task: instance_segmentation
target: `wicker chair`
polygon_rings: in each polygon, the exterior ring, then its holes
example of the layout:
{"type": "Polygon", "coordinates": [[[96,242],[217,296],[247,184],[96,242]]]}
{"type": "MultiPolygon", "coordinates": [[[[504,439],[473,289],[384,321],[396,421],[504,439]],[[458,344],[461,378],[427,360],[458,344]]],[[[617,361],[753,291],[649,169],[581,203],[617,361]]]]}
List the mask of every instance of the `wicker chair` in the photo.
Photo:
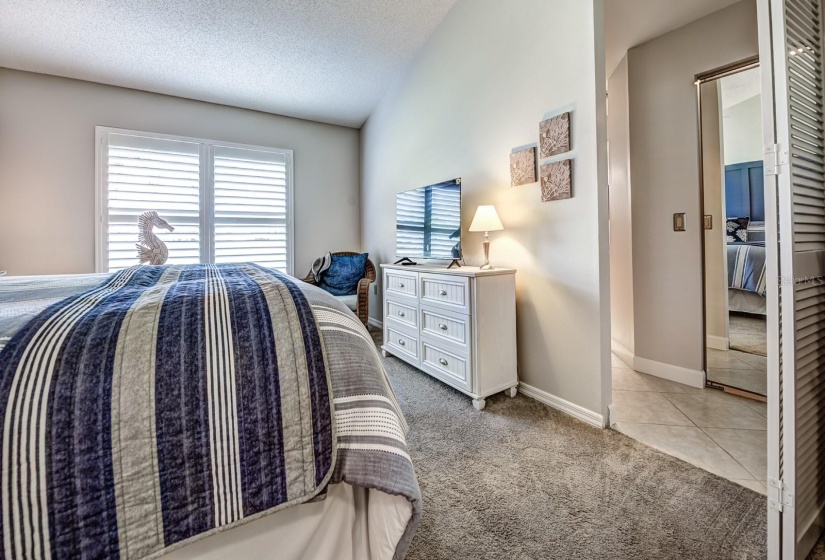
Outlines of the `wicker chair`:
{"type": "MultiPolygon", "coordinates": [[[[367,259],[365,269],[364,277],[358,283],[355,296],[335,296],[351,309],[358,317],[361,322],[366,326],[368,325],[369,313],[369,285],[376,281],[376,270],[374,265],[371,260],[367,259]]],[[[310,271],[303,281],[313,285],[318,285],[310,271]]],[[[331,255],[357,255],[362,253],[350,252],[336,252],[331,255]]]]}

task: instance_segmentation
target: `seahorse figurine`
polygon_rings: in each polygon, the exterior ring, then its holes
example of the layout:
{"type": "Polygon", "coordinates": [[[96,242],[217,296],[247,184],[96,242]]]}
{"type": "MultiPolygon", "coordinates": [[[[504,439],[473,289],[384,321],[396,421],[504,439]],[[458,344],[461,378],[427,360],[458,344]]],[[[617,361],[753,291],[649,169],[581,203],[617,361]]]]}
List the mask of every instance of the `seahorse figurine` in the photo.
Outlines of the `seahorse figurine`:
{"type": "Polygon", "coordinates": [[[174,228],[168,224],[165,220],[159,217],[156,211],[148,211],[141,214],[139,218],[139,242],[136,246],[141,264],[146,263],[153,265],[161,265],[165,263],[168,257],[168,249],[164,242],[153,233],[153,226],[174,232],[174,228]]]}

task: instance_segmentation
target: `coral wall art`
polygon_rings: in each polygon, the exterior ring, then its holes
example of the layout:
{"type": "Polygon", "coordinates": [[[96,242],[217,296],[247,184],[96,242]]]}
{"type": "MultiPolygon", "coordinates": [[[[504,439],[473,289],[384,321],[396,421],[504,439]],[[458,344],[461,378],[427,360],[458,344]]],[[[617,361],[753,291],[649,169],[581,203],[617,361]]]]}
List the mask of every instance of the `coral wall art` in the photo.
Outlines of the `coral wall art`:
{"type": "Polygon", "coordinates": [[[570,111],[543,121],[540,124],[539,136],[540,158],[542,159],[550,157],[570,151],[570,111]]]}
{"type": "Polygon", "coordinates": [[[566,199],[572,198],[571,177],[571,164],[572,160],[565,160],[563,161],[543,164],[540,171],[541,181],[541,198],[543,202],[566,199]]]}
{"type": "Polygon", "coordinates": [[[516,186],[537,182],[536,171],[536,147],[531,147],[510,154],[510,164],[511,186],[516,186]]]}

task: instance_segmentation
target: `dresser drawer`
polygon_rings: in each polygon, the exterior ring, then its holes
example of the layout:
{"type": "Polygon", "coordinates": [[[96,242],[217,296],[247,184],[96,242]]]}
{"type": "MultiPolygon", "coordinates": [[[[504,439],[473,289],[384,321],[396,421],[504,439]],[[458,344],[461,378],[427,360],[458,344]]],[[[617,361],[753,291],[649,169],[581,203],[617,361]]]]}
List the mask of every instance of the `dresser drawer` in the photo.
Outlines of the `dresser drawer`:
{"type": "Polygon", "coordinates": [[[386,302],[385,319],[398,322],[408,327],[415,329],[418,327],[418,310],[417,305],[412,304],[408,301],[398,301],[387,298],[386,302]]]}
{"type": "Polygon", "coordinates": [[[437,343],[423,338],[421,346],[421,364],[428,372],[457,387],[470,390],[470,369],[468,363],[468,359],[443,350],[438,347],[437,343]]]}
{"type": "Polygon", "coordinates": [[[421,319],[421,332],[434,338],[448,342],[461,347],[464,352],[468,352],[470,336],[470,325],[469,316],[442,311],[438,308],[422,307],[420,315],[421,319]]]}
{"type": "Polygon", "coordinates": [[[446,275],[426,274],[420,274],[421,296],[421,302],[435,304],[462,312],[467,313],[469,308],[469,288],[468,279],[463,277],[447,277],[446,275]]]}
{"type": "Polygon", "coordinates": [[[418,273],[407,273],[392,271],[386,271],[384,277],[385,293],[390,296],[397,295],[415,298],[417,297],[418,273]]]}
{"type": "Polygon", "coordinates": [[[392,353],[401,354],[417,362],[419,355],[419,348],[418,341],[416,337],[388,326],[385,329],[385,339],[384,344],[392,353]]]}

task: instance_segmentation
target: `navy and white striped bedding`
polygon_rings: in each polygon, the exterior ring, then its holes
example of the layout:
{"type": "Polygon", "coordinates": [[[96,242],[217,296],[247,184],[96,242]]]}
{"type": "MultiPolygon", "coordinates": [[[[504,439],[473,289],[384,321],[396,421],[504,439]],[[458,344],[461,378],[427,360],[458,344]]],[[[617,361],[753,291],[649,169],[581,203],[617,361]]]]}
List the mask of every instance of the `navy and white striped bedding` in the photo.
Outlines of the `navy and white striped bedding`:
{"type": "Polygon", "coordinates": [[[727,245],[728,287],[752,292],[764,297],[766,290],[766,261],[765,242],[731,243],[727,245]]]}
{"type": "Polygon", "coordinates": [[[343,482],[405,496],[413,504],[413,514],[395,557],[404,556],[420,516],[420,494],[404,440],[406,427],[369,334],[351,313],[325,292],[255,265],[134,266],[113,276],[0,281],[0,415],[4,420],[2,459],[3,552],[5,558],[152,558],[196,539],[322,495],[327,483],[343,482]]]}

